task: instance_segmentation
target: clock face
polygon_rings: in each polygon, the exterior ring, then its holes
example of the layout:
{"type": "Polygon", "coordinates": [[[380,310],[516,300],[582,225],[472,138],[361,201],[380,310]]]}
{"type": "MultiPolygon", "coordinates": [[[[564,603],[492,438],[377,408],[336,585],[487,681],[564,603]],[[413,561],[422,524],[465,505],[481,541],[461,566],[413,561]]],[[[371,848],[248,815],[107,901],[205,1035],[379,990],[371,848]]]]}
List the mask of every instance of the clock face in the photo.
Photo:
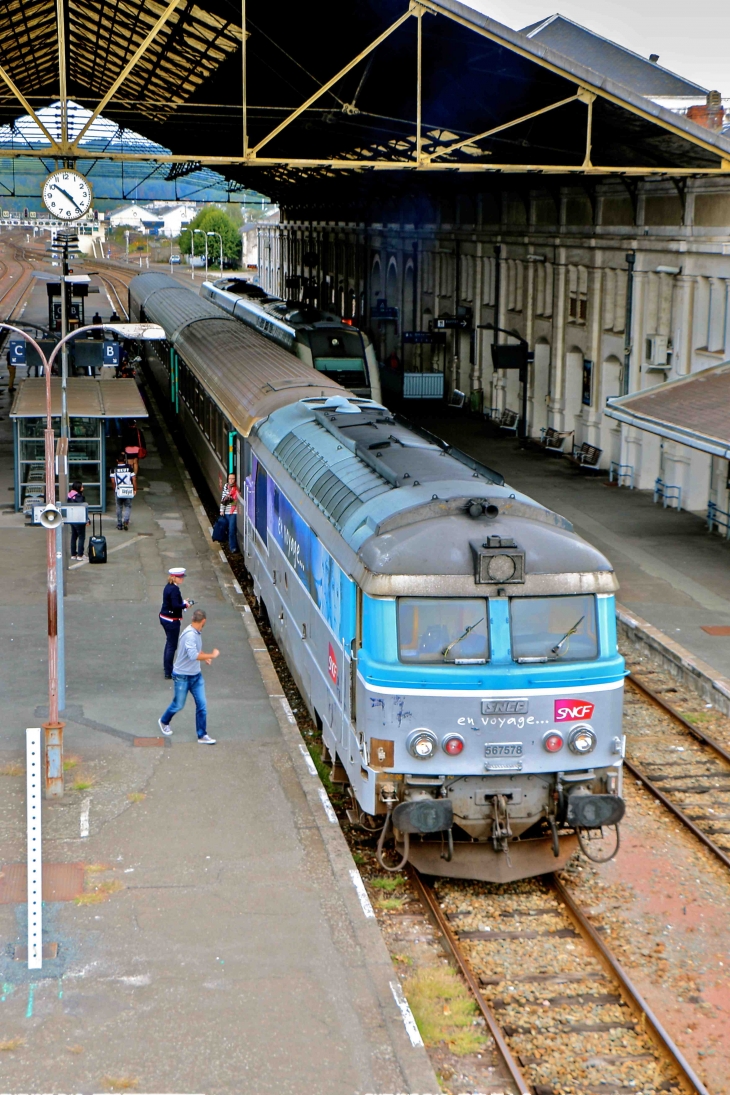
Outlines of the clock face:
{"type": "Polygon", "coordinates": [[[73,221],[85,215],[91,206],[91,189],[85,177],[76,171],[69,169],[61,169],[50,174],[43,185],[42,194],[43,202],[50,214],[64,221],[73,221]]]}

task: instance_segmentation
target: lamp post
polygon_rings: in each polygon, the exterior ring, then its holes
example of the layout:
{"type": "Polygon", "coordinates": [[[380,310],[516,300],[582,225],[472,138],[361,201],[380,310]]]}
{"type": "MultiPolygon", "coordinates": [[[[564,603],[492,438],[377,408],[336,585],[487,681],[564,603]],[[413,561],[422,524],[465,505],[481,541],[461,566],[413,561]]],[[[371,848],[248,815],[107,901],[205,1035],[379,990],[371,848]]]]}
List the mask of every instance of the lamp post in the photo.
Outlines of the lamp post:
{"type": "Polygon", "coordinates": [[[44,368],[46,403],[46,427],[44,434],[46,484],[45,489],[46,502],[43,512],[43,523],[47,530],[48,708],[48,722],[44,725],[46,745],[46,797],[61,797],[63,793],[63,723],[59,721],[58,671],[59,640],[58,629],[58,596],[56,550],[56,530],[62,522],[62,515],[55,503],[55,438],[52,421],[51,382],[52,367],[59,353],[68,341],[85,332],[109,330],[123,337],[146,340],[166,338],[164,329],[153,323],[88,325],[69,333],[57,343],[48,360],[39,344],[25,331],[7,322],[0,322],[0,328],[20,335],[34,347],[44,368]]]}
{"type": "Polygon", "coordinates": [[[222,276],[223,270],[223,245],[222,236],[220,233],[213,231],[209,231],[205,234],[208,236],[217,236],[219,241],[220,251],[220,270],[222,276]]]}
{"type": "MultiPolygon", "coordinates": [[[[208,273],[208,234],[204,231],[200,229],[193,229],[193,234],[199,234],[203,235],[204,239],[205,247],[205,276],[207,281],[208,273]]],[[[193,258],[194,256],[194,246],[193,248],[193,258]]]]}

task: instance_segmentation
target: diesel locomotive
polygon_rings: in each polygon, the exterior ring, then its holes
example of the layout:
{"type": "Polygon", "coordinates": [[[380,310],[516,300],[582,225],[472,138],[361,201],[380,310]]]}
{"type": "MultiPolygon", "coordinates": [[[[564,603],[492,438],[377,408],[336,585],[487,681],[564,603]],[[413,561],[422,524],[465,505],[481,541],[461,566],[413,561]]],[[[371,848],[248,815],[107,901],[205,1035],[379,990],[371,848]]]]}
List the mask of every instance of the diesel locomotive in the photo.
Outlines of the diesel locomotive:
{"type": "Polygon", "coordinates": [[[499,881],[535,875],[561,867],[580,844],[592,856],[591,841],[615,827],[615,846],[621,817],[623,660],[617,651],[614,598],[616,582],[610,563],[560,516],[507,486],[500,475],[396,416],[374,400],[354,395],[244,325],[224,315],[165,275],[143,274],[130,283],[130,314],[163,325],[169,342],[143,344],[148,370],[177,418],[213,491],[231,469],[245,485],[239,530],[247,568],[286,661],[320,730],[334,778],[351,789],[350,821],[378,834],[378,858],[391,870],[409,861],[427,874],[499,881]],[[213,422],[222,421],[228,448],[216,447],[213,422]]]}

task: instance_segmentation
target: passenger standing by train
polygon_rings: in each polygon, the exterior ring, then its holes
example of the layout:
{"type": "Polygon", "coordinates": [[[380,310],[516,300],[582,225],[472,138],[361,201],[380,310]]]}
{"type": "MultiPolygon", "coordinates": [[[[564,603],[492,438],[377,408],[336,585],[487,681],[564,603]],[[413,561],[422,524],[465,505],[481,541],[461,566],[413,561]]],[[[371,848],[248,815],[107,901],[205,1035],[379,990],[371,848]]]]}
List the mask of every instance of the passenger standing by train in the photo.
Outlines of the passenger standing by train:
{"type": "Polygon", "coordinates": [[[116,504],[117,529],[127,531],[131,514],[131,507],[133,498],[136,493],[136,475],[128,465],[125,452],[120,452],[116,467],[111,471],[111,477],[115,492],[116,504]]]}
{"type": "Polygon", "coordinates": [[[220,505],[220,515],[225,517],[228,523],[229,550],[233,554],[239,554],[237,535],[237,515],[240,493],[237,486],[235,474],[229,474],[226,483],[223,488],[220,505]]]}
{"type": "Polygon", "coordinates": [[[198,742],[204,744],[215,744],[216,740],[207,734],[207,709],[204,680],[201,670],[201,662],[210,665],[211,661],[219,656],[219,651],[216,647],[209,654],[202,651],[202,631],[206,623],[206,614],[204,610],[196,609],[193,614],[191,623],[181,635],[173,667],[174,693],[173,700],[158,721],[161,732],[167,736],[172,734],[171,719],[184,707],[189,691],[193,696],[196,707],[196,729],[198,742]]]}
{"type": "Polygon", "coordinates": [[[168,581],[163,591],[162,606],[159,615],[160,622],[166,634],[166,641],[163,658],[163,663],[165,679],[173,679],[173,663],[178,643],[184,611],[194,602],[183,599],[180,589],[186,575],[185,567],[172,567],[168,572],[168,581]]]}

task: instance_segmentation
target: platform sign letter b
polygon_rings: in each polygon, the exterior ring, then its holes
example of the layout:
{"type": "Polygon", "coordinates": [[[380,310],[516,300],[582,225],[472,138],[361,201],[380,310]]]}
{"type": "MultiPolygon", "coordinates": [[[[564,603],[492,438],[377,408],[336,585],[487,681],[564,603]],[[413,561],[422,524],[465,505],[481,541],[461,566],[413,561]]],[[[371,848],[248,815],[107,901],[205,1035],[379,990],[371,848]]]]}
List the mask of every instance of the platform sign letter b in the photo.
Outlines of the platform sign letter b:
{"type": "Polygon", "coordinates": [[[120,362],[119,349],[119,343],[108,341],[104,343],[103,361],[104,365],[111,366],[118,366],[120,362]]]}

